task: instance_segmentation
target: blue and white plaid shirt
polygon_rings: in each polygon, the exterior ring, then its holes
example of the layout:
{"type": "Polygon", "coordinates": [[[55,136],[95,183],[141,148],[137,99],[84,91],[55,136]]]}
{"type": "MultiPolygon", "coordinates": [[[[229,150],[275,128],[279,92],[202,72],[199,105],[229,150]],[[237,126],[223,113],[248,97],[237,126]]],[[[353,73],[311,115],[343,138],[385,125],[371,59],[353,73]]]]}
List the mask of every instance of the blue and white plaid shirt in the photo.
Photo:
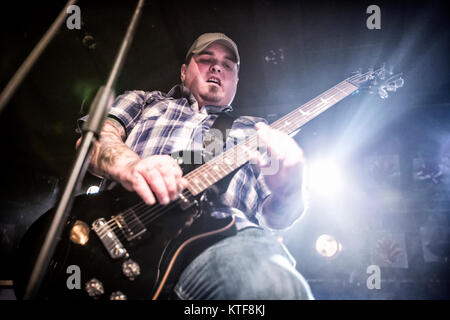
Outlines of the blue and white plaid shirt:
{"type": "MultiPolygon", "coordinates": [[[[117,120],[125,127],[127,137],[125,143],[142,158],[153,155],[168,154],[183,150],[199,150],[203,148],[202,139],[197,139],[198,135],[203,135],[212,125],[220,112],[229,107],[205,106],[199,110],[196,100],[184,87],[177,85],[166,94],[159,91],[148,92],[142,91],[128,91],[117,97],[108,116],[117,120]]],[[[234,215],[236,219],[236,225],[238,230],[251,226],[259,225],[257,217],[261,212],[263,203],[270,192],[263,179],[254,166],[247,163],[236,172],[224,193],[220,195],[219,203],[213,209],[212,215],[219,217],[234,215]]],[[[242,116],[235,120],[227,138],[238,142],[255,133],[254,124],[265,120],[261,118],[242,116]]],[[[227,147],[234,145],[227,139],[227,147]]]]}

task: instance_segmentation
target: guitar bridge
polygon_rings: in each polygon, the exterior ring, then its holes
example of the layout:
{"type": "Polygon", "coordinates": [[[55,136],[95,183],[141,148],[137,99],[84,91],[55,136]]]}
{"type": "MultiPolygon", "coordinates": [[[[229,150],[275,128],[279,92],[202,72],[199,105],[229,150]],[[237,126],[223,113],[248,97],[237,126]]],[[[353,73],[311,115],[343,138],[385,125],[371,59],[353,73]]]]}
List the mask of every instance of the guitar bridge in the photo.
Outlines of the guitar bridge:
{"type": "Polygon", "coordinates": [[[111,227],[104,218],[96,219],[92,224],[92,228],[99,238],[105,247],[112,259],[118,259],[124,257],[128,257],[127,251],[111,227]]]}

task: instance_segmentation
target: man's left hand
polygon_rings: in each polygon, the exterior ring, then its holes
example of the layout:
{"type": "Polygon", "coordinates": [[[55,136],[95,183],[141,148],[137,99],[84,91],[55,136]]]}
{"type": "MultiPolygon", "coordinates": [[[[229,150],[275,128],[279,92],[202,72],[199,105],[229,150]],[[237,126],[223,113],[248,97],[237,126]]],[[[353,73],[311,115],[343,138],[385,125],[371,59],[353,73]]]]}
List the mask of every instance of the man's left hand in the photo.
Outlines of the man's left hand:
{"type": "Polygon", "coordinates": [[[293,139],[286,134],[278,130],[274,129],[262,122],[255,124],[260,145],[264,146],[271,161],[265,164],[261,156],[257,158],[257,164],[259,168],[264,169],[271,167],[278,168],[277,170],[263,170],[264,177],[265,181],[273,196],[280,200],[287,199],[293,196],[301,194],[303,175],[304,160],[303,151],[293,139]],[[278,162],[274,167],[274,161],[278,162]]]}

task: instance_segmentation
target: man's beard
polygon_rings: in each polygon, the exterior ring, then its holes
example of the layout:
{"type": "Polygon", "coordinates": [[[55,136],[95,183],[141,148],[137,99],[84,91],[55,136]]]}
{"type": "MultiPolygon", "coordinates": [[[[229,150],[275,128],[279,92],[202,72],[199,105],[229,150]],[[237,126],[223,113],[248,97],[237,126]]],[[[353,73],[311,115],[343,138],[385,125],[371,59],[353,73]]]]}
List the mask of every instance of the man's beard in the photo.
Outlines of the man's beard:
{"type": "Polygon", "coordinates": [[[223,97],[222,96],[219,91],[219,88],[214,85],[209,85],[206,93],[202,94],[200,94],[200,96],[204,101],[215,102],[220,102],[223,97]]]}

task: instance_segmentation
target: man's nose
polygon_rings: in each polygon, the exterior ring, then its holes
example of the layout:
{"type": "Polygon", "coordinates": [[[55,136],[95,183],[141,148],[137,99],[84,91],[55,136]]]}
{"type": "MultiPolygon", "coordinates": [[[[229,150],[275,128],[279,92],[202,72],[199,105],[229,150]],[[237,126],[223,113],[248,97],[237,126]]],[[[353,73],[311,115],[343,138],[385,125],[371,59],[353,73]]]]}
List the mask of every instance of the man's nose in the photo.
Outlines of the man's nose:
{"type": "Polygon", "coordinates": [[[216,72],[220,73],[221,71],[221,69],[219,65],[217,64],[212,64],[211,66],[211,70],[212,72],[216,72]]]}

